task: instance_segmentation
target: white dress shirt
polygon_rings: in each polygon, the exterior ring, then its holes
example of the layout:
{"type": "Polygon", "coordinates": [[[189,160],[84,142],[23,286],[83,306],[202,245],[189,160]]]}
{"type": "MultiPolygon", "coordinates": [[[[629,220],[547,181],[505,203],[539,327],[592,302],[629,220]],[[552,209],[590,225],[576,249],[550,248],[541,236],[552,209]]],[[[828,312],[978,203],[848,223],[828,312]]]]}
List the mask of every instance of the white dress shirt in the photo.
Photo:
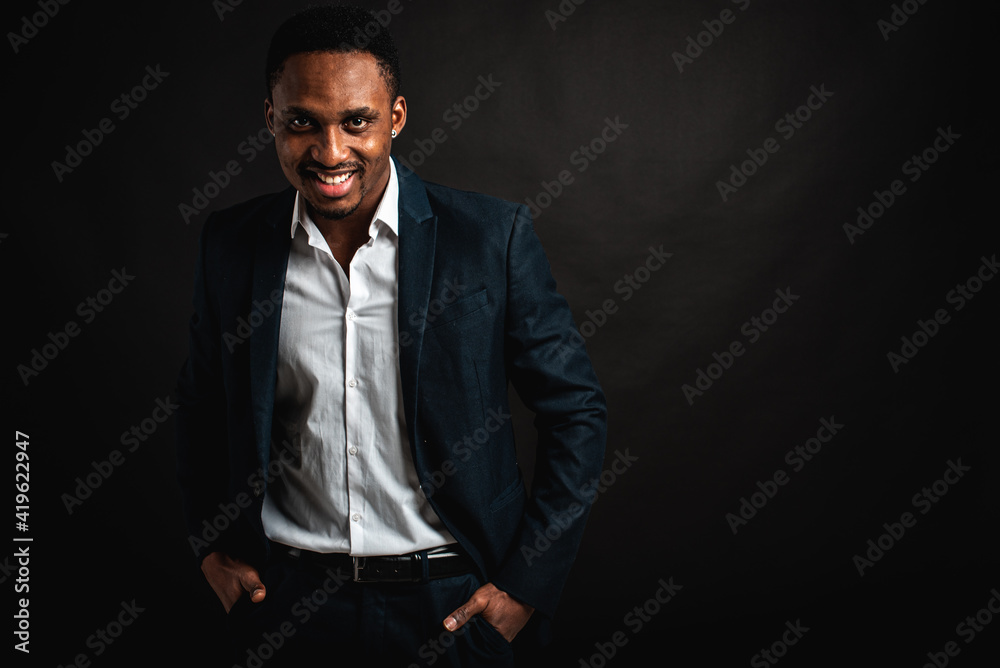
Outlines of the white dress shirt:
{"type": "Polygon", "coordinates": [[[349,280],[310,216],[300,194],[296,195],[291,224],[291,241],[281,314],[274,418],[276,442],[289,449],[294,463],[270,484],[263,503],[262,520],[267,537],[279,543],[319,552],[340,552],[358,556],[391,555],[432,548],[455,542],[420,490],[406,432],[397,349],[398,187],[396,169],[391,162],[389,183],[369,228],[370,239],[351,258],[349,280]]]}

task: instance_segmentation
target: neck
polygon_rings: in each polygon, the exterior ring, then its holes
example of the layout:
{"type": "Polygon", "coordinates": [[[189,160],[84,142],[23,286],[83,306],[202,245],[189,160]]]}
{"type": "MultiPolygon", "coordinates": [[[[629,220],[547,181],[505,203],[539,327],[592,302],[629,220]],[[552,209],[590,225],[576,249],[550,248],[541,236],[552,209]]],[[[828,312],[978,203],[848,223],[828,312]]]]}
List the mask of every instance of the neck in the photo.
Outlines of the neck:
{"type": "Polygon", "coordinates": [[[311,210],[310,215],[319,230],[325,238],[332,253],[347,275],[350,276],[349,269],[350,262],[358,248],[368,242],[370,225],[388,185],[389,169],[373,191],[374,197],[363,197],[362,204],[351,214],[341,219],[326,218],[311,210]]]}

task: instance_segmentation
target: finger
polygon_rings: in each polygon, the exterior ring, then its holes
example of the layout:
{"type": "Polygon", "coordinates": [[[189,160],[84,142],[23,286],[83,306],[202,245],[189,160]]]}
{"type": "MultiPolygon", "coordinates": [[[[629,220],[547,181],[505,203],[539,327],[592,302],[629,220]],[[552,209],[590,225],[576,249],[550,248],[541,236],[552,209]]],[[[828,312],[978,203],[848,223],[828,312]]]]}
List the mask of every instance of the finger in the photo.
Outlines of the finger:
{"type": "Polygon", "coordinates": [[[250,593],[250,598],[253,603],[258,603],[265,599],[266,593],[266,589],[260,579],[259,573],[253,567],[247,566],[239,571],[240,582],[244,590],[250,593]]]}
{"type": "Polygon", "coordinates": [[[486,604],[477,600],[477,597],[473,596],[465,604],[454,611],[444,620],[444,627],[449,631],[455,631],[460,628],[473,616],[480,613],[486,608],[486,604]]]}

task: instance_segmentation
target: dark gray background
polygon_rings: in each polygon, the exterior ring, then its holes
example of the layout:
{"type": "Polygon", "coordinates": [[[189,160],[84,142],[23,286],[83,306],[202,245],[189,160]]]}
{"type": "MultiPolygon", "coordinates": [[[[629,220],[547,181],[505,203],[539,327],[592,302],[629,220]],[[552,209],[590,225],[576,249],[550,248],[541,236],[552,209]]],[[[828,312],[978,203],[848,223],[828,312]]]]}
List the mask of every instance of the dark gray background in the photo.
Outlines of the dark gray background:
{"type": "MultiPolygon", "coordinates": [[[[949,640],[962,647],[955,666],[975,666],[998,653],[999,620],[966,645],[955,625],[984,607],[999,583],[996,553],[997,280],[957,312],[945,295],[996,253],[995,7],[929,1],[886,41],[876,23],[893,12],[890,2],[809,3],[753,0],[744,12],[733,2],[585,2],[553,30],[544,14],[559,2],[480,3],[404,0],[390,27],[400,48],[409,118],[393,152],[407,156],[439,126],[449,136],[417,171],[425,179],[523,202],[570,168],[575,180],[536,220],[558,283],[581,323],[608,298],[620,308],[586,341],[610,406],[608,461],[625,449],[639,460],[600,496],[559,611],[547,665],[578,666],[620,630],[628,640],[609,665],[646,665],[645,653],[669,665],[745,665],[796,619],[810,629],[780,665],[922,665],[949,640]],[[971,470],[861,578],[851,560],[959,457],[971,470]],[[767,478],[832,415],[845,428],[734,536],[725,518],[767,478]],[[691,406],[680,389],[735,339],[747,343],[740,326],[770,305],[779,287],[801,298],[691,406]],[[841,227],[899,177],[908,191],[852,246],[841,227]],[[770,136],[782,147],[724,203],[715,184],[770,136]],[[885,357],[941,307],[952,319],[896,374],[885,357]],[[681,74],[670,56],[728,7],[737,17],[681,74]],[[915,184],[900,172],[903,163],[932,143],[940,126],[962,136],[915,184]],[[636,634],[623,618],[670,577],[684,589],[636,634]],[[582,174],[569,160],[574,150],[598,136],[607,116],[629,126],[582,174]],[[626,302],[614,285],[659,245],[674,255],[626,302]],[[441,115],[489,75],[502,85],[456,130],[441,115]],[[834,95],[788,140],[773,125],[822,85],[834,95]]],[[[6,300],[4,424],[31,436],[31,665],[65,665],[84,652],[99,666],[144,665],[150,656],[208,666],[223,613],[190,560],[174,477],[173,424],[166,421],[70,516],[61,499],[139,423],[172,391],[183,360],[198,232],[207,212],[186,224],[177,208],[231,159],[244,168],[210,205],[217,209],[286,185],[271,148],[249,164],[237,146],[262,127],[262,60],[272,29],[302,3],[244,1],[220,20],[212,4],[69,3],[8,60],[5,189],[8,206],[0,241],[6,300]],[[15,369],[71,319],[82,332],[25,387],[15,369]],[[106,116],[116,129],[60,184],[50,166],[106,116]],[[123,267],[137,278],[91,323],[84,325],[75,308],[123,267]],[[132,598],[146,611],[99,657],[86,642],[132,598]],[[113,116],[111,101],[140,82],[149,64],[170,74],[124,121],[113,116]]],[[[17,30],[38,5],[21,0],[5,8],[4,31],[17,30]]],[[[517,410],[524,452],[531,446],[530,415],[517,410]]]]}

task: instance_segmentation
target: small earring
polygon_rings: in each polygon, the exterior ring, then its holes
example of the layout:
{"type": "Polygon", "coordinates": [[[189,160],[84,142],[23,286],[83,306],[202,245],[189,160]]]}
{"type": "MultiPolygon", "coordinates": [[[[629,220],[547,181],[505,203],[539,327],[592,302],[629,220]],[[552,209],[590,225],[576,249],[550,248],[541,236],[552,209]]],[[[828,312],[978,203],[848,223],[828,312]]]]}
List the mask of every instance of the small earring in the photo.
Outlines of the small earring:
{"type": "Polygon", "coordinates": [[[395,129],[394,128],[391,132],[391,136],[394,138],[396,137],[397,133],[395,129]]]}

